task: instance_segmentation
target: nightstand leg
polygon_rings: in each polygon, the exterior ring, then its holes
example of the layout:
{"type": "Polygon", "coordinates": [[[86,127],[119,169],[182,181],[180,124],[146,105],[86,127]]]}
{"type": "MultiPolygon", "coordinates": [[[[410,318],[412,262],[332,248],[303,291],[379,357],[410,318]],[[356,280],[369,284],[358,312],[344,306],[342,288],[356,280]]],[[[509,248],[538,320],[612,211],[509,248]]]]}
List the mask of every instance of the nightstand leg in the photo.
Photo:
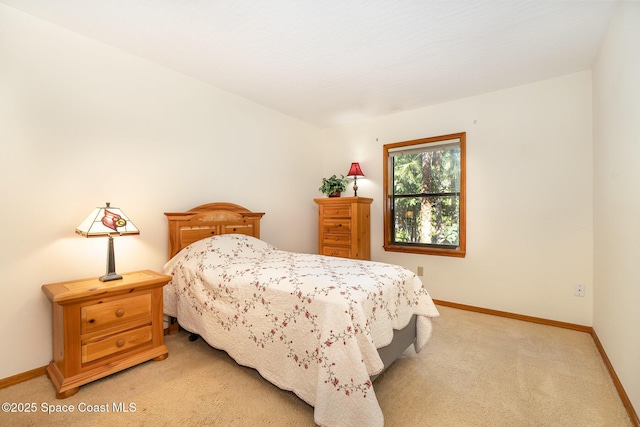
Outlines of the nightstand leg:
{"type": "Polygon", "coordinates": [[[159,356],[152,359],[154,361],[160,361],[164,360],[168,358],[168,353],[166,353],[164,354],[159,356]]]}

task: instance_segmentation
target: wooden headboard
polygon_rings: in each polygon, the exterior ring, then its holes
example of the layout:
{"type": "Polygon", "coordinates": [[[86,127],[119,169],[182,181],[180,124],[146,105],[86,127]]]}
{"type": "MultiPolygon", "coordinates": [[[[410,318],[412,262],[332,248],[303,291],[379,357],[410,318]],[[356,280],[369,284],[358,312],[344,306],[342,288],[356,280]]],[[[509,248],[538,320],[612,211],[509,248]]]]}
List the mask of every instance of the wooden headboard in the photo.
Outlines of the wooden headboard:
{"type": "Polygon", "coordinates": [[[222,202],[205,204],[191,209],[182,213],[165,213],[168,219],[169,243],[169,260],[183,248],[194,242],[213,235],[217,235],[235,233],[249,235],[260,239],[260,220],[265,213],[254,212],[235,204],[222,202]]]}

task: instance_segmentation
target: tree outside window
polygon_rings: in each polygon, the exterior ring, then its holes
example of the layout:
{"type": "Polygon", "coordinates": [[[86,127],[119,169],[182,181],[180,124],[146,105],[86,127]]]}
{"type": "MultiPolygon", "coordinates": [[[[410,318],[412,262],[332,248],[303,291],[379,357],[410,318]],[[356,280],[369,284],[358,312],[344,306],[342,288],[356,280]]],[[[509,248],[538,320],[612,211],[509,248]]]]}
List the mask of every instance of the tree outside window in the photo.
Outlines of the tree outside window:
{"type": "Polygon", "coordinates": [[[465,147],[466,133],[454,134],[384,145],[385,205],[385,250],[394,251],[464,257],[466,240],[465,225],[465,147]]]}

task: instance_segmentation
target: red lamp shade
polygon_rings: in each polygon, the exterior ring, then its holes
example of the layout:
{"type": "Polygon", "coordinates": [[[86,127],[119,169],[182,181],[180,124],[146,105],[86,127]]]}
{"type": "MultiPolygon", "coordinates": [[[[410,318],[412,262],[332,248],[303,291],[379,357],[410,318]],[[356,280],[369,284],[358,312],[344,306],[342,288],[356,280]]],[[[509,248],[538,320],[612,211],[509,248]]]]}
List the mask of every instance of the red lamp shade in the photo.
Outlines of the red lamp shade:
{"type": "Polygon", "coordinates": [[[354,177],[354,187],[353,185],[354,192],[354,196],[357,197],[357,188],[358,190],[357,181],[357,177],[359,176],[364,177],[364,175],[359,164],[360,163],[355,162],[351,164],[349,171],[347,175],[348,176],[354,177]]]}
{"type": "Polygon", "coordinates": [[[364,177],[364,175],[359,164],[360,163],[353,162],[355,163],[352,163],[349,171],[347,175],[348,176],[353,176],[355,177],[360,176],[364,177]]]}

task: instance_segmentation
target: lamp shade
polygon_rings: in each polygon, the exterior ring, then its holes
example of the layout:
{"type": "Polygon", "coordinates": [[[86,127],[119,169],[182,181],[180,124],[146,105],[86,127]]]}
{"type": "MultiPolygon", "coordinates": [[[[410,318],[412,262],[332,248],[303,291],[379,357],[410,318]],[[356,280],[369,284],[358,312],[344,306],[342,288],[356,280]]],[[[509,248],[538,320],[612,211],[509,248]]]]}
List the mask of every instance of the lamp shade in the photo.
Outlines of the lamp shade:
{"type": "Polygon", "coordinates": [[[122,276],[115,273],[115,262],[113,236],[124,235],[137,235],[140,233],[137,228],[119,208],[111,207],[108,201],[105,207],[98,207],[74,230],[79,234],[88,237],[108,237],[107,273],[98,280],[105,282],[122,279],[122,276]]]}
{"type": "Polygon", "coordinates": [[[358,188],[357,183],[357,177],[364,177],[364,175],[358,162],[353,162],[351,165],[348,173],[347,176],[354,177],[354,183],[353,187],[354,191],[354,196],[358,197],[357,196],[357,192],[358,188]]]}
{"type": "Polygon", "coordinates": [[[351,176],[355,177],[360,176],[364,177],[364,175],[359,164],[360,163],[355,162],[353,163],[352,163],[348,173],[347,176],[351,176]]]}
{"type": "Polygon", "coordinates": [[[105,207],[98,207],[76,228],[75,232],[87,237],[125,235],[136,235],[140,233],[137,228],[122,211],[120,208],[112,207],[108,201],[105,207]]]}

